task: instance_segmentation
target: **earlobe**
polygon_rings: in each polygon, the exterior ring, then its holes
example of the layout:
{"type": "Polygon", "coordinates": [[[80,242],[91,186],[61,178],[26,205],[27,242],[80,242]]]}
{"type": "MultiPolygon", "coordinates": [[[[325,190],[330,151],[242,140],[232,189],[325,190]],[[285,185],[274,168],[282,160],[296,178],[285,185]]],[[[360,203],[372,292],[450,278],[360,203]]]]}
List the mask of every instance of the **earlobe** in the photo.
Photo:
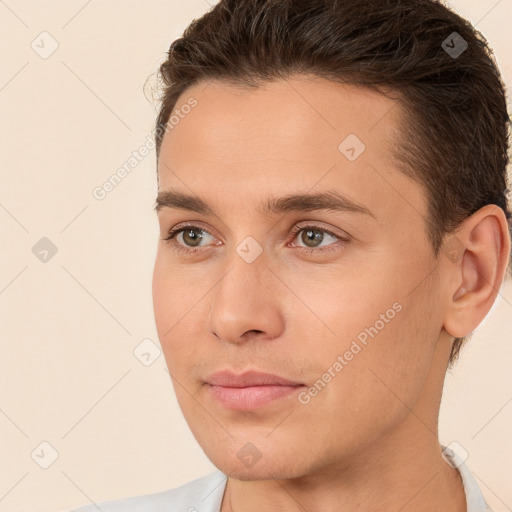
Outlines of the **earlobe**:
{"type": "Polygon", "coordinates": [[[464,221],[456,235],[457,243],[453,243],[454,235],[448,235],[445,246],[457,246],[460,250],[457,258],[446,256],[452,254],[445,249],[443,263],[449,276],[448,282],[452,284],[446,290],[449,295],[444,325],[445,330],[454,337],[461,338],[472,332],[483,320],[493,305],[505,275],[510,252],[510,238],[507,220],[503,211],[497,205],[486,205],[464,221]]]}

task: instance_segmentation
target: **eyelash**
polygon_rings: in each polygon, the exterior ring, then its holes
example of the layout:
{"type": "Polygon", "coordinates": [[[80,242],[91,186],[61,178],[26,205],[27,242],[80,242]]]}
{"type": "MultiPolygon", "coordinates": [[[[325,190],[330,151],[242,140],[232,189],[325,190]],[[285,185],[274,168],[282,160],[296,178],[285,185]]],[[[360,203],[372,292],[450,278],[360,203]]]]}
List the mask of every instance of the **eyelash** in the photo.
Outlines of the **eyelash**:
{"type": "MultiPolygon", "coordinates": [[[[162,240],[170,245],[173,249],[179,253],[194,254],[198,254],[204,252],[209,249],[204,247],[196,248],[188,248],[177,243],[173,240],[180,233],[188,229],[193,228],[211,235],[212,234],[198,226],[190,224],[190,225],[179,226],[169,230],[167,238],[163,238],[162,240]]],[[[337,239],[341,242],[349,242],[348,237],[342,237],[320,226],[309,224],[304,225],[297,225],[292,229],[291,233],[294,239],[299,232],[311,229],[325,233],[337,239]]],[[[337,244],[333,243],[324,248],[311,248],[295,246],[304,253],[308,254],[317,253],[325,253],[337,250],[337,247],[330,247],[337,244]]]]}

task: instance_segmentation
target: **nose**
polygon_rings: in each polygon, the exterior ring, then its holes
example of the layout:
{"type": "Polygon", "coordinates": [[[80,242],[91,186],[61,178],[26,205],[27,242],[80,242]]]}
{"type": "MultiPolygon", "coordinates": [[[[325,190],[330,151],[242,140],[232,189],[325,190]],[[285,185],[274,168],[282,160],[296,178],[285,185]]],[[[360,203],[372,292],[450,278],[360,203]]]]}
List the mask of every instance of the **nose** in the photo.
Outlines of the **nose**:
{"type": "Polygon", "coordinates": [[[278,280],[267,264],[266,258],[262,255],[249,264],[236,253],[228,264],[228,270],[215,288],[212,299],[212,303],[208,319],[210,332],[223,342],[239,344],[251,340],[271,340],[280,336],[284,328],[284,320],[283,305],[278,290],[278,280]]]}

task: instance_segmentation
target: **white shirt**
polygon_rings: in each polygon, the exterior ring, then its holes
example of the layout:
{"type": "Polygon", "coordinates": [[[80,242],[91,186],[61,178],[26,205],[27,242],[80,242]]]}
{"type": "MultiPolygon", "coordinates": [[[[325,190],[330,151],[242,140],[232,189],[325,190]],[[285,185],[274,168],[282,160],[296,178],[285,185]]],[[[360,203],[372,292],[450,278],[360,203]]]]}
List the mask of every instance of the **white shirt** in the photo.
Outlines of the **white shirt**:
{"type": "MultiPolygon", "coordinates": [[[[209,475],[195,480],[177,488],[148,495],[132,497],[90,505],[73,510],[70,512],[98,512],[98,508],[103,512],[219,512],[227,480],[226,476],[219,470],[209,475]]],[[[493,512],[488,506],[474,478],[459,455],[448,448],[443,448],[443,453],[448,460],[460,473],[464,488],[468,507],[466,512],[493,512]]]]}

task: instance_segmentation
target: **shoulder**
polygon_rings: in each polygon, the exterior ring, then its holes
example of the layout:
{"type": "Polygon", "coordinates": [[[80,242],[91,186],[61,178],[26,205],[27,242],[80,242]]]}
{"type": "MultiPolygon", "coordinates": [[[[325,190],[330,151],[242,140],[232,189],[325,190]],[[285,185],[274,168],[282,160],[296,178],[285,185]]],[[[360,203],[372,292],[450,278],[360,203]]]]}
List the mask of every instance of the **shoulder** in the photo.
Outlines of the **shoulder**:
{"type": "Polygon", "coordinates": [[[219,512],[226,483],[226,476],[220,470],[209,475],[197,479],[177,488],[147,495],[137,496],[102,502],[75,509],[69,512],[97,512],[99,508],[103,512],[199,512],[219,512]]]}

